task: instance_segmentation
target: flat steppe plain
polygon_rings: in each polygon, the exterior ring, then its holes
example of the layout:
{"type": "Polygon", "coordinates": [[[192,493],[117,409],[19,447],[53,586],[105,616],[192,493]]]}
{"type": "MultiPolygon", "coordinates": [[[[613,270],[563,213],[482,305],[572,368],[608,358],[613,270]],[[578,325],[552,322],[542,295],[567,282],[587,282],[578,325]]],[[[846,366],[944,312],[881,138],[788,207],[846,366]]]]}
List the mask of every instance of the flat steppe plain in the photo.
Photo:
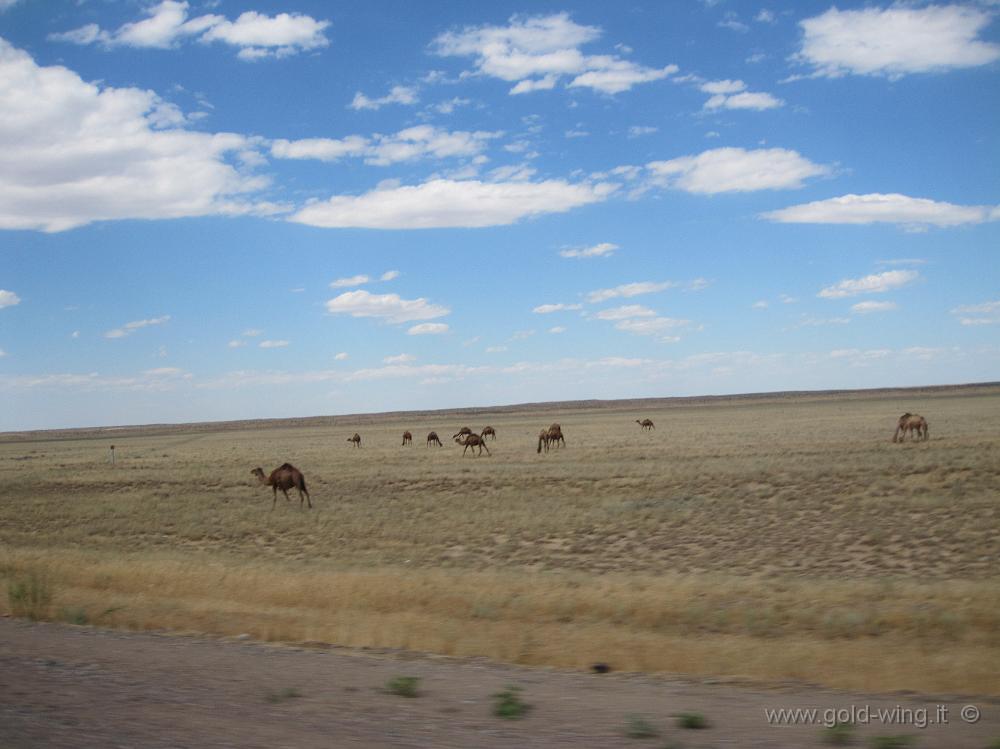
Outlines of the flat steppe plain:
{"type": "Polygon", "coordinates": [[[380,648],[582,671],[597,661],[621,671],[818,684],[868,692],[908,690],[934,694],[1000,695],[1000,385],[896,391],[541,405],[485,410],[0,435],[0,584],[9,591],[41,591],[28,611],[10,595],[0,597],[0,611],[122,630],[153,630],[251,638],[265,642],[380,648]],[[273,496],[249,474],[254,466],[269,470],[287,461],[304,471],[314,509],[273,496]],[[462,425],[478,430],[489,423],[499,433],[489,456],[471,457],[449,439],[462,425]],[[896,420],[905,410],[926,415],[931,431],[927,442],[891,443],[896,420]],[[564,427],[566,448],[536,453],[538,431],[556,420],[564,427]],[[444,448],[424,446],[430,429],[442,436],[444,448]],[[652,418],[657,429],[643,433],[635,419],[652,418]],[[360,450],[347,441],[356,430],[363,437],[360,450]],[[413,446],[401,446],[403,430],[413,432],[413,446]]]}

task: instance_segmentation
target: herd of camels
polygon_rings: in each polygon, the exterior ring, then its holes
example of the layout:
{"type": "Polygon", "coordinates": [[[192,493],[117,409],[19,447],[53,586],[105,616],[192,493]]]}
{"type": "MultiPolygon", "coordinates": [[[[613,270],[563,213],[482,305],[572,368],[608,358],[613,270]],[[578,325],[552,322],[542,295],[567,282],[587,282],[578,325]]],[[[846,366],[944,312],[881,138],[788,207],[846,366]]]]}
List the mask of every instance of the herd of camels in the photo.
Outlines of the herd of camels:
{"type": "MultiPolygon", "coordinates": [[[[301,471],[289,463],[284,463],[266,476],[260,466],[251,471],[261,484],[272,487],[273,495],[272,511],[276,504],[277,491],[280,489],[289,501],[288,490],[294,488],[298,490],[301,508],[304,500],[312,508],[311,500],[301,471]]],[[[892,442],[904,442],[908,433],[912,439],[929,440],[929,428],[927,420],[922,416],[908,412],[899,417],[892,442]]],[[[474,456],[481,455],[484,449],[491,455],[486,443],[487,436],[496,441],[496,430],[491,426],[486,426],[478,435],[468,427],[462,427],[453,437],[454,441],[463,447],[463,455],[472,447],[474,456]]],[[[552,447],[558,448],[566,445],[560,424],[554,423],[546,429],[541,430],[538,437],[537,452],[547,451],[552,447]]],[[[427,435],[426,446],[435,445],[441,448],[442,444],[436,432],[432,431],[427,435]]],[[[644,432],[656,429],[653,421],[646,418],[636,422],[644,432]]],[[[358,432],[346,440],[359,449],[362,441],[358,432]]],[[[402,446],[412,445],[411,431],[403,431],[402,446]]]]}

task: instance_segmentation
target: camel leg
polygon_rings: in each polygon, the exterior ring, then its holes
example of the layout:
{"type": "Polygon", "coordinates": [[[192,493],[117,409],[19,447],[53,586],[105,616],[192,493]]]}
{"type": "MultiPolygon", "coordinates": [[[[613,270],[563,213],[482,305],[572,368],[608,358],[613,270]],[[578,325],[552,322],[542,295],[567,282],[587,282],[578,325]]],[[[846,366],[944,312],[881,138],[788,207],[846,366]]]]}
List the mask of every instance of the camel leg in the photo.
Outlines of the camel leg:
{"type": "Polygon", "coordinates": [[[488,455],[492,455],[491,454],[488,447],[483,444],[482,443],[482,447],[486,449],[488,455]]]}
{"type": "Polygon", "coordinates": [[[271,488],[273,488],[273,498],[272,511],[273,511],[276,505],[276,497],[277,487],[275,486],[271,488]]]}
{"type": "Polygon", "coordinates": [[[290,503],[290,498],[288,494],[286,489],[282,488],[283,493],[286,499],[286,501],[289,501],[290,503]]]}

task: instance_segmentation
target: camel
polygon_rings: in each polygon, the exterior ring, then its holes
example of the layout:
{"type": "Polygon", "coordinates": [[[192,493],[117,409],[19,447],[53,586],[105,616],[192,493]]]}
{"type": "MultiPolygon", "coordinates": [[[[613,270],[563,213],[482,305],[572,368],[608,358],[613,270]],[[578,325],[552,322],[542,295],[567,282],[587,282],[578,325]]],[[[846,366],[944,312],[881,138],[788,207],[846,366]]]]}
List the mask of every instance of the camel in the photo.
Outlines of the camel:
{"type": "Polygon", "coordinates": [[[912,437],[915,430],[918,439],[926,440],[929,439],[929,427],[925,418],[919,415],[908,412],[899,417],[896,430],[893,437],[893,442],[904,442],[908,431],[912,437]]]}
{"type": "Polygon", "coordinates": [[[491,436],[494,441],[496,440],[496,434],[495,429],[491,426],[485,426],[480,435],[480,436],[484,438],[487,436],[491,436]]]}
{"type": "Polygon", "coordinates": [[[481,436],[474,433],[470,433],[464,435],[455,437],[455,442],[464,445],[463,458],[466,452],[471,446],[473,449],[473,454],[477,456],[481,455],[484,448],[489,456],[491,454],[489,450],[481,436]],[[475,452],[475,447],[479,447],[478,455],[475,452]]]}
{"type": "Polygon", "coordinates": [[[636,419],[636,423],[640,425],[643,431],[647,431],[654,430],[655,428],[653,421],[647,418],[640,421],[636,419]]]}
{"type": "Polygon", "coordinates": [[[547,452],[551,444],[555,444],[557,448],[561,443],[564,447],[566,443],[561,430],[561,426],[557,423],[553,423],[548,429],[540,432],[537,452],[541,453],[543,444],[547,452]]]}
{"type": "Polygon", "coordinates": [[[311,499],[305,483],[304,476],[298,469],[288,463],[284,463],[266,476],[260,466],[252,470],[251,474],[257,477],[260,483],[271,486],[273,490],[272,512],[276,504],[276,490],[281,489],[287,501],[290,501],[287,490],[293,487],[297,488],[300,496],[300,508],[302,504],[303,496],[308,502],[308,508],[312,508],[311,499]]]}
{"type": "Polygon", "coordinates": [[[408,431],[404,431],[402,438],[402,447],[412,443],[412,434],[408,431]]]}
{"type": "Polygon", "coordinates": [[[457,438],[461,436],[472,434],[472,430],[467,426],[461,428],[452,438],[457,438]]]}
{"type": "Polygon", "coordinates": [[[433,443],[440,447],[443,446],[436,432],[432,431],[427,435],[427,448],[433,443]]]}
{"type": "Polygon", "coordinates": [[[361,445],[361,436],[355,432],[353,436],[347,439],[348,442],[353,442],[355,447],[359,448],[361,445]]]}

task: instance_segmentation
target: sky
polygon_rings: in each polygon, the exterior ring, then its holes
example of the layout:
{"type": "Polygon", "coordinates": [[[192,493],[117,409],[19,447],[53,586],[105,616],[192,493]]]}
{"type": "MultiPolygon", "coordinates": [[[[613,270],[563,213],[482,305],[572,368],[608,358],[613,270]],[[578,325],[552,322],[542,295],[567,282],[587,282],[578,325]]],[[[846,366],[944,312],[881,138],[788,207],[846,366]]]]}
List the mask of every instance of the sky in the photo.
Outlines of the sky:
{"type": "Polygon", "coordinates": [[[0,430],[303,416],[567,400],[926,385],[1000,380],[1000,3],[690,1],[657,2],[259,1],[0,0],[0,430]]]}

